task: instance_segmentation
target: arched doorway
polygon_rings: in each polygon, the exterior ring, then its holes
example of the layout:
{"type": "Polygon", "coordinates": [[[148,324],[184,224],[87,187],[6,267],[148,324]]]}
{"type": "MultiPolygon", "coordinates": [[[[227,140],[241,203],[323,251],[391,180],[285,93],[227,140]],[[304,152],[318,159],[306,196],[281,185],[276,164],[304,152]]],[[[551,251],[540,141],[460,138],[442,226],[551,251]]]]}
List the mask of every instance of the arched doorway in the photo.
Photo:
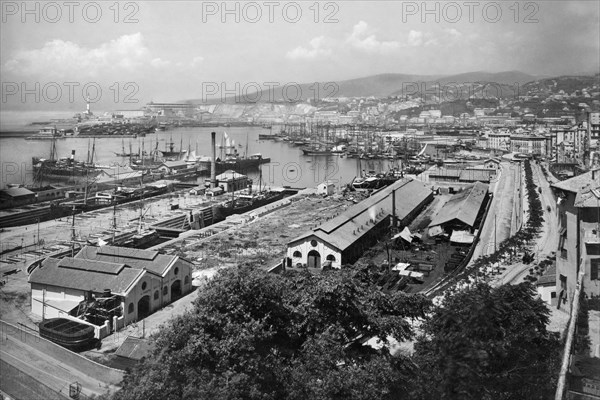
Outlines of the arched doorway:
{"type": "Polygon", "coordinates": [[[320,268],[321,266],[321,257],[318,251],[314,250],[311,250],[308,254],[307,262],[308,268],[320,268]]]}
{"type": "Polygon", "coordinates": [[[144,318],[149,315],[151,310],[150,307],[150,297],[151,296],[147,295],[141,298],[138,302],[138,312],[137,319],[140,320],[144,318]]]}
{"type": "Polygon", "coordinates": [[[181,280],[176,280],[171,286],[171,301],[174,301],[182,297],[182,295],[181,280]]]}

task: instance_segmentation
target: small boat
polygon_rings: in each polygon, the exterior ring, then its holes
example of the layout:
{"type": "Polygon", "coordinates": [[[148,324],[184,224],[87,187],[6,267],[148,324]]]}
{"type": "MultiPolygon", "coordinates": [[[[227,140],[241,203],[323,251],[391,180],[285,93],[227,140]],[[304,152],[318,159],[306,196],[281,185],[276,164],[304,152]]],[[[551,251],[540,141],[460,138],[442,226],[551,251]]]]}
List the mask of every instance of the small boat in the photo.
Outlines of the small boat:
{"type": "Polygon", "coordinates": [[[96,342],[94,335],[95,331],[93,326],[83,323],[78,322],[72,319],[60,318],[51,318],[40,322],[39,327],[40,336],[73,351],[80,351],[90,347],[96,342]]]}

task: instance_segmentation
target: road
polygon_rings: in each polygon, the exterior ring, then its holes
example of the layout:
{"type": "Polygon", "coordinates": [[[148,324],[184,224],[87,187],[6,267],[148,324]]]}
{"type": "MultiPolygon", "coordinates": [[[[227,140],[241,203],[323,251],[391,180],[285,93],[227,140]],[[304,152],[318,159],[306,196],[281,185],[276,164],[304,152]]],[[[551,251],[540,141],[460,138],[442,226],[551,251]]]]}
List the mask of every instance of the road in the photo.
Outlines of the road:
{"type": "Polygon", "coordinates": [[[519,170],[518,166],[510,163],[506,161],[502,161],[499,179],[491,184],[491,190],[493,194],[492,202],[478,242],[470,262],[471,263],[481,256],[493,253],[500,243],[511,235],[511,225],[514,224],[513,209],[515,201],[518,195],[516,189],[519,170]]]}
{"type": "MultiPolygon", "coordinates": [[[[68,396],[69,392],[69,385],[74,382],[79,382],[82,386],[82,393],[88,396],[104,394],[109,390],[105,383],[86,375],[77,369],[59,361],[44,353],[16,339],[10,335],[3,335],[0,348],[0,359],[56,392],[68,396]]],[[[4,391],[4,386],[9,383],[4,383],[2,386],[4,391]]]]}
{"type": "MultiPolygon", "coordinates": [[[[550,184],[544,175],[539,165],[532,163],[533,180],[536,185],[543,190],[539,197],[542,204],[543,216],[544,220],[538,236],[531,250],[535,253],[535,264],[548,256],[552,256],[556,252],[558,245],[558,219],[557,214],[556,199],[550,187],[550,184]],[[547,210],[550,206],[550,211],[547,210]]],[[[520,262],[510,265],[508,265],[504,273],[500,275],[494,280],[493,284],[498,285],[509,283],[520,283],[529,274],[529,268],[533,268],[534,264],[526,265],[520,262]]]]}

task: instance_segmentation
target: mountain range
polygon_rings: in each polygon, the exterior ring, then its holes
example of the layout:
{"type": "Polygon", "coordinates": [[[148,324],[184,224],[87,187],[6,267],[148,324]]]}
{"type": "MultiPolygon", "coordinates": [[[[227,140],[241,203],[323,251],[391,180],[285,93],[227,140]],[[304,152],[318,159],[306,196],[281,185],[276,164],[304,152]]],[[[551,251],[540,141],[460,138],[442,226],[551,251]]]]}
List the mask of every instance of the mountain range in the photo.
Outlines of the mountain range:
{"type": "MultiPolygon", "coordinates": [[[[504,86],[521,86],[526,83],[534,81],[540,77],[517,71],[509,71],[494,73],[479,71],[452,75],[423,75],[394,73],[382,74],[347,80],[332,82],[317,82],[276,87],[258,92],[249,93],[245,96],[229,97],[225,98],[226,103],[249,101],[267,101],[271,99],[275,101],[284,101],[305,100],[313,98],[342,97],[387,97],[439,89],[444,87],[453,88],[457,86],[479,86],[487,84],[494,84],[504,86]]],[[[187,100],[187,102],[208,104],[222,102],[222,98],[216,99],[207,98],[205,102],[201,99],[187,100]]]]}

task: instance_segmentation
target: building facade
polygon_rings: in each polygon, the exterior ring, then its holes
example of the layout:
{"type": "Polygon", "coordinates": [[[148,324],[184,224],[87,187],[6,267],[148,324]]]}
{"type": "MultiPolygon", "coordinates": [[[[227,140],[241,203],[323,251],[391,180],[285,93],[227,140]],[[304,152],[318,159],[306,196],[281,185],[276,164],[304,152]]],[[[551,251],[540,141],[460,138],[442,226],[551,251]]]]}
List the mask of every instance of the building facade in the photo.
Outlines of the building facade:
{"type": "Polygon", "coordinates": [[[114,314],[115,320],[109,319],[98,327],[111,326],[107,333],[142,319],[154,312],[192,291],[191,276],[193,265],[189,262],[176,256],[163,255],[155,251],[141,250],[111,246],[86,246],[74,257],[66,257],[61,259],[49,258],[40,263],[33,271],[29,278],[31,289],[31,312],[43,319],[58,317],[72,318],[85,320],[85,316],[81,312],[84,304],[89,304],[103,297],[108,293],[117,297],[120,310],[114,314]]]}
{"type": "Polygon", "coordinates": [[[528,135],[511,135],[510,140],[510,149],[512,152],[521,153],[544,156],[546,155],[546,139],[544,136],[528,135]]]}
{"type": "Polygon", "coordinates": [[[577,283],[577,277],[580,271],[584,271],[584,290],[587,295],[600,296],[600,279],[599,275],[600,261],[600,168],[552,185],[558,194],[559,245],[557,251],[556,289],[559,294],[558,298],[561,304],[568,304],[572,301],[577,283]]]}
{"type": "Polygon", "coordinates": [[[510,150],[510,141],[511,137],[509,132],[492,132],[488,134],[488,147],[492,149],[496,149],[506,151],[510,150]]]}
{"type": "Polygon", "coordinates": [[[311,268],[319,268],[327,264],[334,268],[341,268],[342,265],[354,262],[383,235],[388,228],[392,225],[402,228],[408,224],[433,197],[431,189],[425,183],[407,178],[398,181],[383,189],[332,219],[296,238],[289,242],[287,253],[288,265],[295,266],[305,266],[311,268]]]}

